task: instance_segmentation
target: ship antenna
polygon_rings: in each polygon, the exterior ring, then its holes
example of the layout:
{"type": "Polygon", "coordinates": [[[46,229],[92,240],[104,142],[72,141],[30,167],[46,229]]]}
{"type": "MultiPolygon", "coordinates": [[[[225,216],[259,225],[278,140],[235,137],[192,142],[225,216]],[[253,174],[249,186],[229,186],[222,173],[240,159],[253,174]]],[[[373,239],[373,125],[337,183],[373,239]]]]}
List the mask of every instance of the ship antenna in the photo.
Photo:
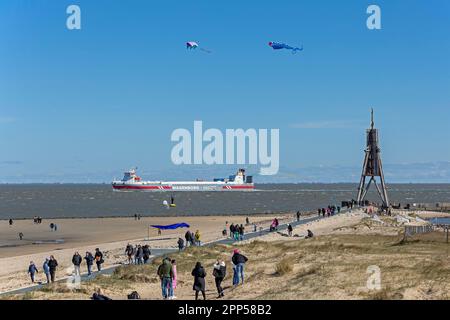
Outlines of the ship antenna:
{"type": "Polygon", "coordinates": [[[373,108],[371,108],[371,129],[375,128],[374,127],[374,115],[373,108]]]}

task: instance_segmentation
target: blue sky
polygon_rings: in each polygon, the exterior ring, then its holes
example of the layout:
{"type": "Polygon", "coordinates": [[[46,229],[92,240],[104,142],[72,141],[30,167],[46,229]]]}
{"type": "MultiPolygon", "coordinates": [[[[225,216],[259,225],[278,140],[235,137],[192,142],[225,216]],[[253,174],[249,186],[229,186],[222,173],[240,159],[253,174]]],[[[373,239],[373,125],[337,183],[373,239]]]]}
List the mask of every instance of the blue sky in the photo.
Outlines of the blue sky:
{"type": "MultiPolygon", "coordinates": [[[[283,170],[296,172],[295,180],[302,181],[302,171],[312,167],[348,166],[360,169],[370,106],[375,108],[376,124],[381,130],[383,159],[388,170],[390,165],[439,162],[450,162],[448,121],[450,117],[450,2],[446,0],[418,1],[395,0],[385,1],[163,1],[134,0],[128,1],[0,0],[0,181],[70,181],[78,176],[91,174],[95,181],[108,181],[111,174],[135,165],[147,171],[186,170],[171,165],[170,152],[174,144],[169,139],[175,128],[192,128],[194,120],[203,120],[205,128],[280,128],[280,164],[283,170]],[[70,31],[66,28],[66,7],[71,4],[80,5],[82,12],[82,30],[70,31]],[[366,7],[371,4],[380,5],[382,12],[382,30],[371,31],[366,28],[366,7]],[[297,55],[273,50],[266,44],[270,41],[280,41],[295,45],[303,44],[305,50],[297,55]],[[213,52],[188,52],[183,44],[191,39],[213,52]]],[[[345,177],[335,177],[341,181],[353,180],[345,177]]]]}

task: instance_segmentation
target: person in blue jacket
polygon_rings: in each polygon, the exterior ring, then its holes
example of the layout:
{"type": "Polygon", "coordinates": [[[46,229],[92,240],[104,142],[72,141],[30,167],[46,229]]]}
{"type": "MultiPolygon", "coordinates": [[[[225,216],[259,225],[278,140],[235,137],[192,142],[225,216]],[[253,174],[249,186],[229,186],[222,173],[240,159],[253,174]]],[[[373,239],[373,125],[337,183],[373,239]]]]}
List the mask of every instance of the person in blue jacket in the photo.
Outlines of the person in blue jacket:
{"type": "Polygon", "coordinates": [[[33,261],[30,261],[30,266],[29,264],[28,272],[31,278],[32,283],[36,282],[35,281],[35,274],[38,273],[38,270],[33,261]]]}

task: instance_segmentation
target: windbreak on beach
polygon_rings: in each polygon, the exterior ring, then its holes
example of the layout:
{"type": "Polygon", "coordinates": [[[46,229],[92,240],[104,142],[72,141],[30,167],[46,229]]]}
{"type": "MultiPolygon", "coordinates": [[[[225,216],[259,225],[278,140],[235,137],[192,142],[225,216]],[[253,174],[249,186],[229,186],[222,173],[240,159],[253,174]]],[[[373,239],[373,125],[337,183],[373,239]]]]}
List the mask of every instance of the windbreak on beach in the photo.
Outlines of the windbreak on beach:
{"type": "Polygon", "coordinates": [[[185,223],[176,223],[178,224],[165,225],[167,226],[159,225],[151,225],[151,227],[163,230],[167,230],[169,229],[171,230],[179,228],[189,228],[190,226],[189,224],[185,223]]]}

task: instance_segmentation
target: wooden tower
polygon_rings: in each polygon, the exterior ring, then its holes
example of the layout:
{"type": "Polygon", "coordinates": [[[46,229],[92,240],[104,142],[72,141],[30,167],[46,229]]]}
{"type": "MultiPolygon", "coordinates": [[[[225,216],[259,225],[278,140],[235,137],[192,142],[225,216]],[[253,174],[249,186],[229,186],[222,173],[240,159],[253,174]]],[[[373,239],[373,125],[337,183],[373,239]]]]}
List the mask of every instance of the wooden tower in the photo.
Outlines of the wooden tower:
{"type": "Polygon", "coordinates": [[[378,133],[378,129],[374,128],[373,108],[371,111],[371,128],[366,130],[367,137],[366,144],[365,154],[361,178],[358,191],[357,201],[359,204],[363,202],[372,183],[373,182],[380,197],[384,208],[388,208],[390,206],[385,183],[382,165],[381,154],[379,146],[378,133]],[[377,182],[377,176],[380,181],[380,186],[377,182]],[[370,179],[366,185],[366,178],[370,179]]]}

